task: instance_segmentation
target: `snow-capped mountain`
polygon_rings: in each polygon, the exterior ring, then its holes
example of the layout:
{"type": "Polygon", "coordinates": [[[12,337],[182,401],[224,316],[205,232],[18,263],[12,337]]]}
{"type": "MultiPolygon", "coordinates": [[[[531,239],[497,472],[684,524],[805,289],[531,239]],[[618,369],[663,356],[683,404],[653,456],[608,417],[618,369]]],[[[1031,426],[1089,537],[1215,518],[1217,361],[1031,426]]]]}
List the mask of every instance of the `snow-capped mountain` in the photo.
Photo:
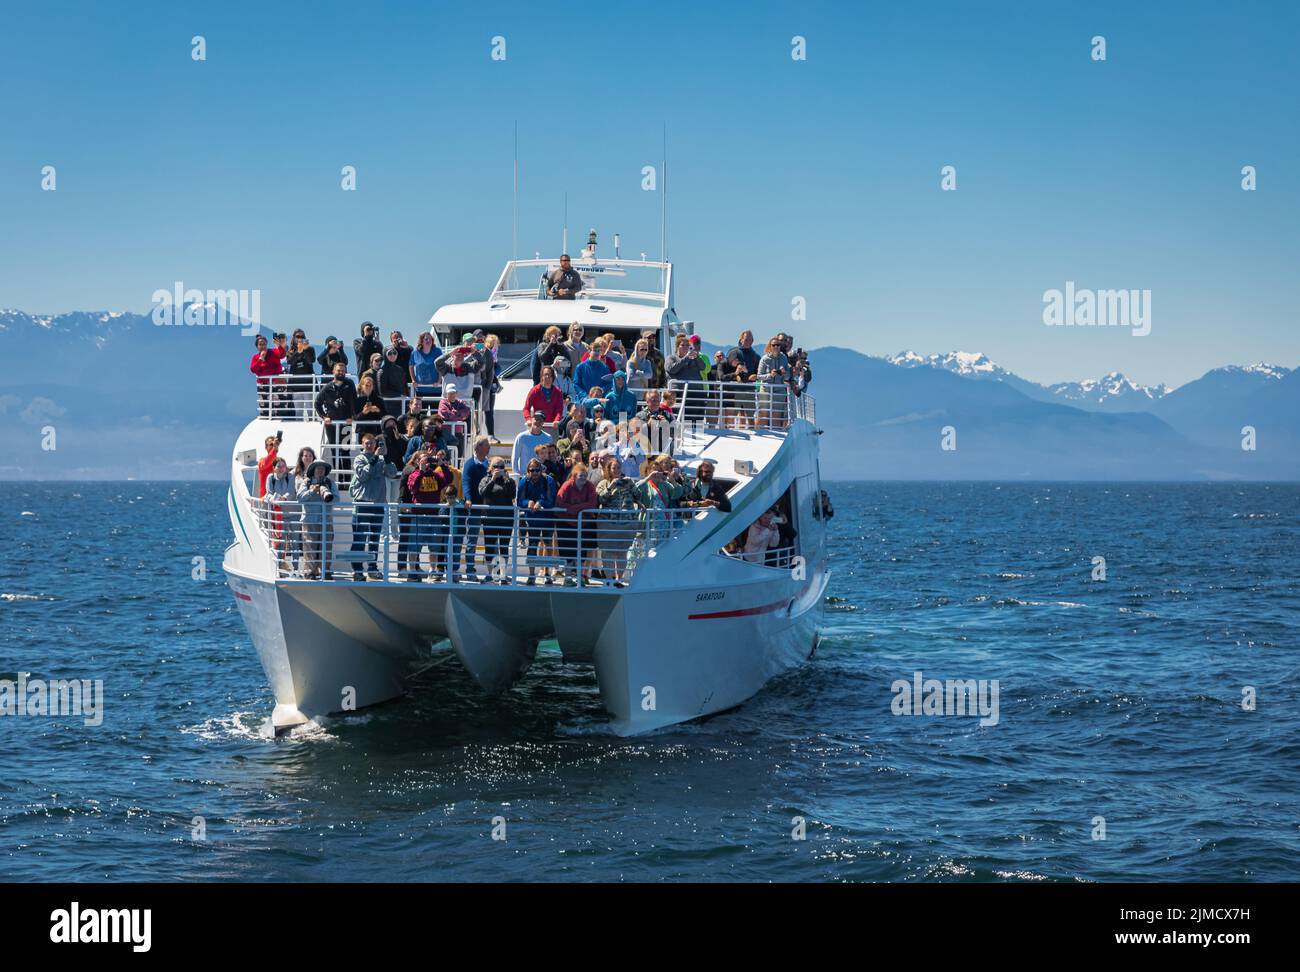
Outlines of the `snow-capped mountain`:
{"type": "Polygon", "coordinates": [[[1059,383],[1046,387],[1018,376],[994,362],[983,352],[956,351],[924,356],[908,350],[886,357],[889,363],[902,367],[930,367],[975,379],[999,381],[1010,385],[1032,399],[1040,401],[1057,402],[1091,410],[1141,410],[1164,397],[1172,389],[1163,384],[1148,386],[1141,385],[1119,372],[1113,372],[1101,378],[1059,383]]]}
{"type": "Polygon", "coordinates": [[[1126,409],[1137,409],[1161,399],[1172,390],[1164,383],[1151,386],[1140,385],[1120,372],[1112,372],[1099,379],[1086,379],[1081,381],[1057,383],[1046,387],[1055,399],[1070,404],[1089,405],[1103,407],[1122,407],[1126,409]]]}
{"type": "Polygon", "coordinates": [[[1288,376],[1293,370],[1285,367],[1262,362],[1251,365],[1243,366],[1230,365],[1215,369],[1210,373],[1219,372],[1230,374],[1257,375],[1267,378],[1280,380],[1288,376]]]}
{"type": "Polygon", "coordinates": [[[885,358],[889,363],[903,367],[933,367],[970,377],[1002,378],[1012,373],[992,362],[985,354],[979,352],[954,351],[943,354],[932,354],[924,357],[910,350],[906,350],[885,358]]]}

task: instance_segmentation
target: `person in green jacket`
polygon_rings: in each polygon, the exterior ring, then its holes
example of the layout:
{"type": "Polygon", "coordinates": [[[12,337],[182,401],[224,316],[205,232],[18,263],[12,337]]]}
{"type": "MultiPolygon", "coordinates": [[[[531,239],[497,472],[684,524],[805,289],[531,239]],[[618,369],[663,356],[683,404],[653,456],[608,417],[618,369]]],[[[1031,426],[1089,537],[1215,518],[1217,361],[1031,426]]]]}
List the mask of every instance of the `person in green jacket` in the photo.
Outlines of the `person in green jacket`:
{"type": "Polygon", "coordinates": [[[635,491],[638,500],[644,505],[646,512],[646,534],[647,548],[652,548],[672,535],[672,525],[683,520],[671,512],[679,508],[683,500],[687,498],[687,487],[669,478],[672,470],[672,459],[666,455],[657,455],[647,465],[649,474],[637,484],[635,491]]]}

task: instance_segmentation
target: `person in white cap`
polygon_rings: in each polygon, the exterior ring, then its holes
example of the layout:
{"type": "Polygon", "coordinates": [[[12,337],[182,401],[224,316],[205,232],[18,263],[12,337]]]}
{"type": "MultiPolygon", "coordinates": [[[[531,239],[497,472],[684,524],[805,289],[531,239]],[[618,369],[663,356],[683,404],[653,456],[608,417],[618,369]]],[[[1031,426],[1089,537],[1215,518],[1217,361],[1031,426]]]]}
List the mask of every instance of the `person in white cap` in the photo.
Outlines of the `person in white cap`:
{"type": "Polygon", "coordinates": [[[458,382],[443,382],[442,397],[439,403],[437,413],[444,420],[444,425],[454,433],[459,457],[465,455],[465,436],[468,429],[472,410],[470,405],[460,397],[458,382]]]}

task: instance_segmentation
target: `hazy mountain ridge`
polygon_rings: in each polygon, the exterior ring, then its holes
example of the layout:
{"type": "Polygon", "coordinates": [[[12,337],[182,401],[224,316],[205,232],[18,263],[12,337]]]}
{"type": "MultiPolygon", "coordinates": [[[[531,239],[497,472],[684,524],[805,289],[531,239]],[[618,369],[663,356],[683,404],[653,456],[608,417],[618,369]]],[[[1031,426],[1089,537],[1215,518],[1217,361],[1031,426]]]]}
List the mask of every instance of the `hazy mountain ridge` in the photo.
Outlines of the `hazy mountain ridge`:
{"type": "MultiPolygon", "coordinates": [[[[1300,479],[1300,371],[1269,364],[1223,366],[1177,389],[1138,385],[1120,373],[1045,387],[1021,378],[976,351],[924,356],[909,351],[879,359],[842,347],[811,350],[818,423],[825,431],[822,467],[825,478],[942,479],[1300,479]],[[1255,430],[1257,450],[1241,449],[1244,427],[1255,430]],[[941,448],[944,429],[952,429],[956,450],[941,448]]],[[[99,311],[44,316],[0,309],[0,341],[6,360],[37,363],[14,373],[0,397],[8,448],[0,469],[4,478],[181,478],[222,477],[234,434],[253,413],[253,383],[248,371],[254,341],[234,326],[157,326],[148,314],[99,311]],[[41,430],[55,427],[59,446],[52,452],[41,449],[41,430]]],[[[331,329],[350,347],[360,324],[331,329]]],[[[313,328],[312,339],[323,339],[326,331],[313,328]]]]}

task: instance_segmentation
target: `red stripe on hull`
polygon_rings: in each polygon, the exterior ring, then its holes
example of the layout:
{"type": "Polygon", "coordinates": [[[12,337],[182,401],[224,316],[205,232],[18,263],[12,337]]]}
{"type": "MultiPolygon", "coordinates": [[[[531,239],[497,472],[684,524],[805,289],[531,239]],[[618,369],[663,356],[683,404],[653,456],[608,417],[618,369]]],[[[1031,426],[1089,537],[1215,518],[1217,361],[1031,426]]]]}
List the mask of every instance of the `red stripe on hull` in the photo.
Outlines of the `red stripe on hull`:
{"type": "Polygon", "coordinates": [[[688,620],[717,619],[757,615],[776,611],[786,606],[789,601],[782,601],[760,607],[710,613],[692,614],[688,616],[688,620]]]}

